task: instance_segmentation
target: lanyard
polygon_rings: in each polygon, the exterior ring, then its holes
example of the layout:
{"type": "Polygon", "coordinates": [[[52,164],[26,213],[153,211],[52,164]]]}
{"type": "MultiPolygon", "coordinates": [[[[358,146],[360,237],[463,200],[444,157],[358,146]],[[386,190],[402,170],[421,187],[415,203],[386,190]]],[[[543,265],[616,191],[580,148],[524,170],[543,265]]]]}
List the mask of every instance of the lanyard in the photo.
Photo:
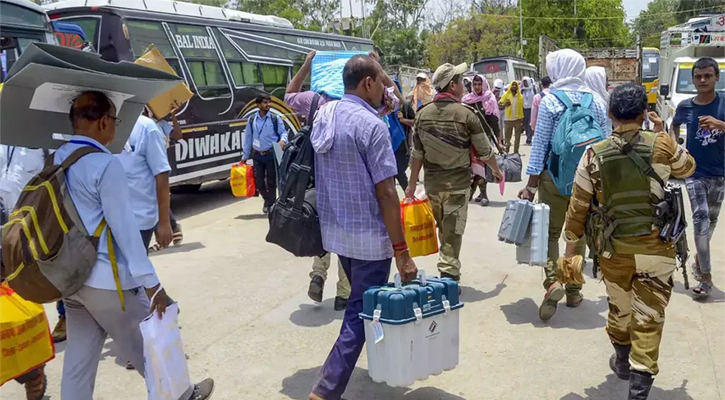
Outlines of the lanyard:
{"type": "MultiPolygon", "coordinates": [[[[264,127],[268,119],[267,117],[269,114],[269,112],[268,112],[263,119],[263,121],[260,127],[255,127],[257,131],[257,136],[261,141],[261,135],[264,127]]],[[[255,118],[258,118],[258,113],[256,117],[255,115],[255,118]]]]}
{"type": "Polygon", "coordinates": [[[70,140],[69,143],[85,145],[93,147],[100,151],[105,152],[102,148],[95,144],[91,142],[88,142],[83,140],[73,139],[74,140],[70,140]]]}
{"type": "Polygon", "coordinates": [[[16,146],[8,146],[7,151],[7,161],[6,168],[5,172],[7,173],[11,164],[12,159],[15,151],[16,150],[16,146]]]}

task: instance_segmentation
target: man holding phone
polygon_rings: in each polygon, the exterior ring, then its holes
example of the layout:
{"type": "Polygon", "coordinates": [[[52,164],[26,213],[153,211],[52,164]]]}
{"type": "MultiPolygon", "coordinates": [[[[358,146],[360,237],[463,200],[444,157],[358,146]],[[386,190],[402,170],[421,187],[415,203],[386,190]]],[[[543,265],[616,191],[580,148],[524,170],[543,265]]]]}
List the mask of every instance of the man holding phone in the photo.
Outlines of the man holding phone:
{"type": "Polygon", "coordinates": [[[725,137],[725,93],[717,92],[715,88],[720,78],[720,67],[714,59],[705,57],[699,59],[692,68],[693,81],[698,95],[679,104],[672,122],[672,135],[677,139],[682,123],[687,125],[686,147],[697,163],[696,171],[685,183],[689,195],[693,213],[694,237],[697,253],[693,268],[695,279],[701,283],[693,289],[693,297],[698,298],[707,297],[710,293],[712,285],[710,248],[709,244],[715,228],[725,193],[725,137]]]}

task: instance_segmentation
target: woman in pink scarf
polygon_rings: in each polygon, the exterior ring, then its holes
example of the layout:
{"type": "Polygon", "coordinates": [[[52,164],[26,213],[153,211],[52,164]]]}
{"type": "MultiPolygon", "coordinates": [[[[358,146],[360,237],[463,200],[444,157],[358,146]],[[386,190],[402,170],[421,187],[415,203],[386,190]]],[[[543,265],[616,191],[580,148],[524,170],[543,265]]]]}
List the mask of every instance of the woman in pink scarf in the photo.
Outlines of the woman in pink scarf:
{"type": "MultiPolygon", "coordinates": [[[[499,149],[499,153],[503,153],[500,143],[501,139],[499,120],[499,110],[498,103],[485,77],[481,75],[475,75],[472,81],[472,92],[466,95],[462,98],[462,102],[472,107],[476,112],[492,145],[499,149]]],[[[484,178],[475,176],[472,186],[471,197],[472,197],[477,186],[481,189],[481,194],[474,200],[484,206],[489,204],[486,188],[486,182],[484,178]]]]}

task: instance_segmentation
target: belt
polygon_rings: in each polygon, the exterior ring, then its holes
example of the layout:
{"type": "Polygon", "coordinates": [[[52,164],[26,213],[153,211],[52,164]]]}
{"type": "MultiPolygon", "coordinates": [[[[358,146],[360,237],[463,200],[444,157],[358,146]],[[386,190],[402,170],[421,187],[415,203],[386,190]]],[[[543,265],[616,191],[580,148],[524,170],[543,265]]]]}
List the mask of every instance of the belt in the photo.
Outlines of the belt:
{"type": "Polygon", "coordinates": [[[271,149],[264,151],[254,150],[255,153],[261,155],[267,155],[273,153],[274,150],[272,149],[271,149]]]}

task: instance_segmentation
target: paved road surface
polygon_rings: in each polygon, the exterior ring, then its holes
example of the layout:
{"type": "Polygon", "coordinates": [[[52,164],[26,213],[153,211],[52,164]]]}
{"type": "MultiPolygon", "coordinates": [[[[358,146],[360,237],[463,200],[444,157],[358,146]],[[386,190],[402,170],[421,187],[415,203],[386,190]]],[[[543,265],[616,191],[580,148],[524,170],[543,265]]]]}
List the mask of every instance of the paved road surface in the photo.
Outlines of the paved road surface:
{"type": "MultiPolygon", "coordinates": [[[[222,182],[204,186],[199,194],[174,197],[174,211],[181,219],[186,239],[183,245],[151,256],[163,284],[181,306],[180,324],[193,380],[211,376],[218,382],[214,400],[265,399],[305,399],[339,331],[342,313],[332,309],[337,269],[332,269],[322,305],[314,305],[306,295],[311,259],[297,259],[264,241],[268,223],[260,213],[263,204],[259,198],[240,201],[232,197],[227,184],[222,182]]],[[[515,265],[515,246],[497,242],[496,235],[506,199],[514,197],[523,184],[508,184],[504,199],[491,189],[491,207],[471,205],[463,249],[463,302],[460,332],[460,365],[455,369],[405,388],[392,388],[370,381],[364,351],[345,396],[348,400],[389,399],[420,400],[604,400],[626,398],[627,383],[614,377],[607,364],[612,349],[605,333],[607,306],[604,284],[589,276],[584,289],[585,301],[579,309],[568,309],[561,303],[557,314],[548,324],[538,320],[537,307],[543,295],[541,268],[515,265]]],[[[725,343],[722,336],[725,325],[725,293],[716,288],[709,302],[695,303],[684,290],[679,272],[667,317],[661,352],[661,372],[649,399],[656,400],[721,400],[725,393],[725,343]]],[[[144,382],[135,372],[126,370],[111,339],[104,350],[96,383],[95,400],[137,400],[146,398],[144,382]]],[[[715,233],[714,245],[715,283],[725,288],[725,223],[715,233]]],[[[65,345],[58,345],[56,358],[47,366],[50,399],[59,400],[60,378],[65,345]]],[[[2,400],[23,399],[20,386],[10,381],[0,391],[2,400]]],[[[418,267],[435,274],[436,256],[417,259],[418,267]]],[[[46,307],[52,325],[58,319],[52,306],[46,307]]]]}

